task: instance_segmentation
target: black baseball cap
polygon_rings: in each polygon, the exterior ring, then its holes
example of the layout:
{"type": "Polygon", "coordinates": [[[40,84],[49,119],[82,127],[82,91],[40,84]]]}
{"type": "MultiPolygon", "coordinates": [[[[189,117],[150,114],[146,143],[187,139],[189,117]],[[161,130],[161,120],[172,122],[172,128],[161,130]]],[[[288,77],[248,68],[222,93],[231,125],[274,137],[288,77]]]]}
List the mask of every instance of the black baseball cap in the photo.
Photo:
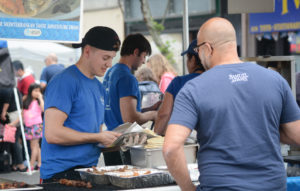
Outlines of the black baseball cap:
{"type": "Polygon", "coordinates": [[[188,53],[194,55],[196,55],[197,57],[198,53],[194,51],[194,49],[197,45],[197,40],[196,39],[192,41],[188,47],[188,49],[181,53],[181,56],[183,56],[188,53]]]}
{"type": "Polygon", "coordinates": [[[110,51],[118,51],[121,43],[117,34],[114,30],[108,27],[101,26],[98,26],[91,28],[85,35],[80,44],[72,44],[72,47],[75,48],[84,47],[85,45],[89,45],[99,49],[110,51]]]}

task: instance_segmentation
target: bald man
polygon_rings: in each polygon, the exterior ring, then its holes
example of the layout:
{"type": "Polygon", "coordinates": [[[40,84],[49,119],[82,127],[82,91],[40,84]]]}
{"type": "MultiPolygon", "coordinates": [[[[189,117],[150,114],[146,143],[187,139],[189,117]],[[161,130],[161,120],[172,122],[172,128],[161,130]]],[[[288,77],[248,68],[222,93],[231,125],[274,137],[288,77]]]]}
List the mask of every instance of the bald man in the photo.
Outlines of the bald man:
{"type": "Polygon", "coordinates": [[[228,20],[221,18],[212,18],[203,24],[199,30],[197,37],[197,46],[196,50],[203,64],[207,71],[200,76],[188,82],[177,95],[172,114],[167,130],[163,150],[164,156],[169,170],[183,191],[197,190],[190,178],[187,167],[183,149],[184,142],[193,129],[197,129],[197,136],[200,146],[197,156],[200,175],[199,180],[200,184],[197,189],[203,191],[222,191],[226,190],[235,191],[249,190],[286,191],[286,174],[280,150],[280,141],[289,144],[300,144],[300,112],[294,97],[288,84],[279,73],[262,67],[254,63],[245,63],[240,60],[237,53],[235,31],[232,25],[228,20]]]}
{"type": "Polygon", "coordinates": [[[60,72],[64,69],[64,65],[60,64],[58,64],[58,59],[56,55],[57,54],[51,53],[45,59],[45,63],[46,67],[43,70],[40,79],[40,84],[43,90],[44,90],[46,86],[54,75],[58,74],[60,72]]]}

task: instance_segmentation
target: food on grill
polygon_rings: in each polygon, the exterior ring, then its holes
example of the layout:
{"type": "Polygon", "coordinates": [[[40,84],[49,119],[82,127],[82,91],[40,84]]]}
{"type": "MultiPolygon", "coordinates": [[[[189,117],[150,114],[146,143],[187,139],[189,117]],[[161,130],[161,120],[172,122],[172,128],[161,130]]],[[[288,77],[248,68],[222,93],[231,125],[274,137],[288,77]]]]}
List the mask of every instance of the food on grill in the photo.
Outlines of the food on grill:
{"type": "Polygon", "coordinates": [[[76,180],[61,179],[60,178],[59,183],[67,186],[80,187],[81,187],[90,188],[88,189],[92,188],[92,184],[89,182],[82,181],[76,180]]]}
{"type": "Polygon", "coordinates": [[[99,170],[94,166],[92,166],[92,171],[91,169],[87,169],[87,172],[98,174],[103,175],[105,172],[105,170],[99,170]]]}
{"type": "Polygon", "coordinates": [[[87,169],[87,172],[93,173],[95,174],[104,175],[104,173],[111,172],[123,172],[130,171],[136,169],[136,168],[129,169],[129,168],[126,164],[123,168],[113,169],[105,169],[99,170],[94,166],[92,167],[92,171],[91,169],[87,169]]]}
{"type": "Polygon", "coordinates": [[[0,9],[3,13],[14,16],[18,16],[29,17],[34,16],[48,8],[50,4],[51,4],[53,0],[0,0],[0,9]]]}
{"type": "Polygon", "coordinates": [[[23,188],[27,188],[29,185],[23,182],[2,182],[4,183],[0,183],[0,189],[8,189],[23,188]]]}
{"type": "Polygon", "coordinates": [[[128,174],[120,175],[120,177],[125,178],[137,177],[138,176],[150,174],[152,172],[149,170],[145,172],[143,171],[133,171],[132,173],[128,174]]]}
{"type": "Polygon", "coordinates": [[[157,137],[151,138],[147,140],[147,144],[143,147],[146,148],[161,148],[163,145],[164,141],[164,137],[158,136],[157,137]]]}

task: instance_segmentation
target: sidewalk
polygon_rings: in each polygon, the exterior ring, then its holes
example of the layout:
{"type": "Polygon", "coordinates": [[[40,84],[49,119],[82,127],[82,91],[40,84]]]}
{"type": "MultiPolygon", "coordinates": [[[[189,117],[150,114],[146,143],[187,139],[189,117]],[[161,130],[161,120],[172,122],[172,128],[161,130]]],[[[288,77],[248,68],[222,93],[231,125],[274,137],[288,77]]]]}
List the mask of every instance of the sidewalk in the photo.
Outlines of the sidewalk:
{"type": "Polygon", "coordinates": [[[38,171],[33,171],[31,175],[30,176],[28,172],[16,172],[4,173],[0,173],[0,178],[12,180],[20,182],[24,182],[28,184],[39,184],[40,178],[40,172],[38,171]]]}

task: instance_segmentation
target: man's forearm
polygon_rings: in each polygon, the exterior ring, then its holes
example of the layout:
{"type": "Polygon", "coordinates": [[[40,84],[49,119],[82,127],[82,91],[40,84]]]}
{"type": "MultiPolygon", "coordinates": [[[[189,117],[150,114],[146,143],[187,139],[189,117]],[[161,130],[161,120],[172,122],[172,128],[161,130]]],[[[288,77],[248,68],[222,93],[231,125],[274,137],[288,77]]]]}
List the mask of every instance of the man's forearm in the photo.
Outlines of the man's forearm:
{"type": "Polygon", "coordinates": [[[300,144],[300,140],[298,141],[294,141],[300,138],[299,137],[298,135],[296,138],[290,137],[288,136],[284,130],[285,129],[280,128],[280,142],[286,144],[291,145],[295,145],[299,146],[300,144]]]}
{"type": "Polygon", "coordinates": [[[300,134],[300,120],[295,120],[297,121],[290,122],[283,124],[280,125],[280,141],[283,143],[287,144],[300,146],[300,138],[299,140],[300,134]]]}
{"type": "Polygon", "coordinates": [[[75,145],[85,143],[89,143],[96,142],[96,138],[94,134],[90,133],[85,133],[77,131],[67,127],[63,127],[55,128],[55,130],[52,129],[48,131],[46,126],[45,133],[45,135],[47,142],[52,144],[69,145],[75,145]]]}
{"type": "Polygon", "coordinates": [[[3,113],[7,113],[8,107],[9,109],[9,105],[10,104],[7,103],[3,104],[2,114],[3,113]]]}
{"type": "Polygon", "coordinates": [[[174,147],[172,148],[164,148],[164,157],[166,161],[169,170],[172,175],[181,189],[181,190],[186,191],[191,191],[196,190],[195,186],[192,182],[187,168],[186,159],[184,153],[184,149],[181,145],[178,149],[174,147]]]}
{"type": "MultiPolygon", "coordinates": [[[[6,102],[3,106],[1,113],[1,119],[3,117],[4,118],[6,114],[9,107],[9,104],[7,103],[6,102]]],[[[4,120],[3,118],[2,120],[4,120]]]]}
{"type": "Polygon", "coordinates": [[[140,112],[136,112],[135,114],[131,116],[127,115],[126,119],[125,116],[123,119],[124,123],[129,122],[134,123],[132,122],[136,122],[141,125],[142,124],[146,123],[146,122],[155,120],[157,112],[155,111],[150,111],[142,113],[140,112]]]}
{"type": "Polygon", "coordinates": [[[53,144],[66,145],[64,146],[72,145],[76,145],[90,143],[100,143],[106,147],[111,145],[121,134],[116,132],[110,131],[105,131],[97,133],[94,133],[80,132],[67,127],[60,127],[60,131],[53,131],[53,129],[49,131],[45,131],[45,136],[48,143],[53,144]]]}
{"type": "Polygon", "coordinates": [[[171,112],[170,114],[158,115],[156,122],[155,120],[154,132],[158,134],[159,135],[164,135],[166,131],[167,125],[170,118],[171,112]]]}
{"type": "Polygon", "coordinates": [[[173,108],[174,98],[173,100],[173,95],[168,92],[166,92],[161,106],[158,111],[157,118],[155,122],[154,132],[155,130],[155,132],[160,135],[164,135],[166,131],[168,122],[169,122],[170,118],[173,108]]]}

